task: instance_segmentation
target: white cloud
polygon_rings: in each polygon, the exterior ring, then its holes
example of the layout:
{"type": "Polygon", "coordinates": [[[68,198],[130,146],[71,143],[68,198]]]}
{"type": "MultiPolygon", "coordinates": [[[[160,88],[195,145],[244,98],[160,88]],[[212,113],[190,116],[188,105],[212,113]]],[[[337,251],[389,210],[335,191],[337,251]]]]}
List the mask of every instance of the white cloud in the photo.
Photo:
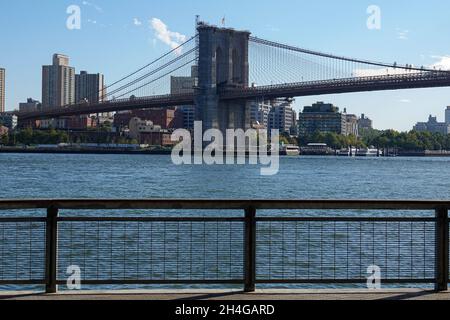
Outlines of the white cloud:
{"type": "Polygon", "coordinates": [[[408,40],[409,30],[407,30],[397,29],[397,38],[401,40],[408,40]]]}
{"type": "Polygon", "coordinates": [[[399,101],[402,103],[409,103],[412,101],[409,99],[400,99],[399,101]]]}
{"type": "Polygon", "coordinates": [[[444,56],[432,56],[433,59],[437,59],[438,61],[431,65],[430,68],[438,70],[450,70],[450,56],[448,55],[444,56]]]}
{"type": "Polygon", "coordinates": [[[279,32],[280,30],[281,29],[272,25],[268,24],[267,26],[266,24],[266,27],[269,31],[274,32],[279,32]]]}
{"type": "Polygon", "coordinates": [[[103,9],[99,6],[93,3],[87,1],[83,1],[82,4],[86,6],[92,7],[96,10],[101,13],[103,13],[103,9]]]}
{"type": "Polygon", "coordinates": [[[136,26],[141,26],[142,24],[142,23],[138,18],[134,18],[133,20],[133,24],[136,26]]]}
{"type": "Polygon", "coordinates": [[[187,40],[187,37],[181,33],[170,31],[167,26],[164,22],[157,18],[152,18],[150,21],[150,27],[154,30],[156,38],[158,39],[173,49],[177,48],[180,45],[187,40]]]}

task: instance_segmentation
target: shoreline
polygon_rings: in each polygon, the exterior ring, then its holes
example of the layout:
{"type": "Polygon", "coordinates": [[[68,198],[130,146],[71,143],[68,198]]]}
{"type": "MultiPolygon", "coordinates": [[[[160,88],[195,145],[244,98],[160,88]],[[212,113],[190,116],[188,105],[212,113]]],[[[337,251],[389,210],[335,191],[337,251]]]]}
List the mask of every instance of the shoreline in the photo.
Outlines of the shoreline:
{"type": "MultiPolygon", "coordinates": [[[[16,153],[17,154],[97,154],[101,155],[114,154],[121,155],[119,154],[134,155],[171,155],[172,150],[133,150],[119,149],[115,150],[111,149],[100,149],[96,150],[92,149],[52,149],[16,148],[12,147],[10,148],[0,148],[0,153],[12,154],[16,153]]],[[[406,152],[392,156],[381,156],[381,158],[398,157],[450,157],[450,153],[444,153],[437,151],[425,151],[421,152],[406,152]]],[[[292,156],[290,157],[301,157],[305,156],[312,157],[330,157],[349,158],[349,156],[339,156],[332,154],[304,154],[306,155],[292,156]]],[[[287,156],[286,154],[280,153],[281,156],[287,156]]],[[[362,155],[355,158],[364,158],[362,155]]]]}

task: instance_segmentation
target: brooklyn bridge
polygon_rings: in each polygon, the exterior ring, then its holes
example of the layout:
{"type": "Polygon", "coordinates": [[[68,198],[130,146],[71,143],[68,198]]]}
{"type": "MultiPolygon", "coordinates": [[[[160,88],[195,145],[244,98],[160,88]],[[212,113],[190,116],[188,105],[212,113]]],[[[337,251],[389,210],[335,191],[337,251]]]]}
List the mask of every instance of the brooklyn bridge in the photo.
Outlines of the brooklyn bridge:
{"type": "Polygon", "coordinates": [[[108,112],[189,105],[195,106],[195,118],[203,122],[203,129],[216,128],[223,130],[229,128],[250,128],[249,102],[255,101],[316,95],[450,86],[450,71],[433,69],[405,64],[376,62],[308,50],[254,37],[250,32],[218,27],[200,23],[197,27],[197,34],[176,48],[104,88],[100,95],[103,99],[98,103],[87,102],[49,108],[35,112],[17,112],[19,121],[108,112]],[[178,77],[192,78],[192,85],[176,92],[171,91],[171,82],[178,77]]]}

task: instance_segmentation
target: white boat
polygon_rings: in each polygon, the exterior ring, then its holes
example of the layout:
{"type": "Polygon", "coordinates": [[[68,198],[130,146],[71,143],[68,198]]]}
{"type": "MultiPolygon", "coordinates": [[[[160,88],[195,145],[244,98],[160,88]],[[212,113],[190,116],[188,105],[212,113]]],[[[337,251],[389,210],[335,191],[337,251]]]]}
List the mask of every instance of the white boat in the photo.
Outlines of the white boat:
{"type": "Polygon", "coordinates": [[[378,157],[383,155],[383,154],[382,150],[379,150],[373,147],[369,147],[371,148],[366,148],[360,149],[357,151],[356,156],[365,157],[378,157]]]}
{"type": "Polygon", "coordinates": [[[286,155],[289,156],[296,156],[300,155],[300,149],[298,146],[294,145],[283,145],[281,148],[281,153],[286,155]]]}
{"type": "Polygon", "coordinates": [[[357,150],[356,148],[345,148],[347,149],[342,149],[337,152],[337,155],[340,156],[352,156],[350,157],[356,156],[357,150]]]}

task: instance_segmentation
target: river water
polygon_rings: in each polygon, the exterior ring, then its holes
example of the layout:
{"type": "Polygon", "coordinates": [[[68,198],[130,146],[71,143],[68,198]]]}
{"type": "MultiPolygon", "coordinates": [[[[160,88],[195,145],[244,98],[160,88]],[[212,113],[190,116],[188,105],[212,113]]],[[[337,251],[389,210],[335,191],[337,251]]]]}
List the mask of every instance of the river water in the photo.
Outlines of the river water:
{"type": "Polygon", "coordinates": [[[260,176],[260,166],[240,165],[193,166],[187,165],[177,166],[173,165],[170,156],[146,155],[83,155],[37,154],[0,154],[0,198],[184,198],[275,199],[358,199],[362,198],[383,199],[450,199],[450,158],[387,158],[281,157],[279,174],[272,176],[260,176]]]}

